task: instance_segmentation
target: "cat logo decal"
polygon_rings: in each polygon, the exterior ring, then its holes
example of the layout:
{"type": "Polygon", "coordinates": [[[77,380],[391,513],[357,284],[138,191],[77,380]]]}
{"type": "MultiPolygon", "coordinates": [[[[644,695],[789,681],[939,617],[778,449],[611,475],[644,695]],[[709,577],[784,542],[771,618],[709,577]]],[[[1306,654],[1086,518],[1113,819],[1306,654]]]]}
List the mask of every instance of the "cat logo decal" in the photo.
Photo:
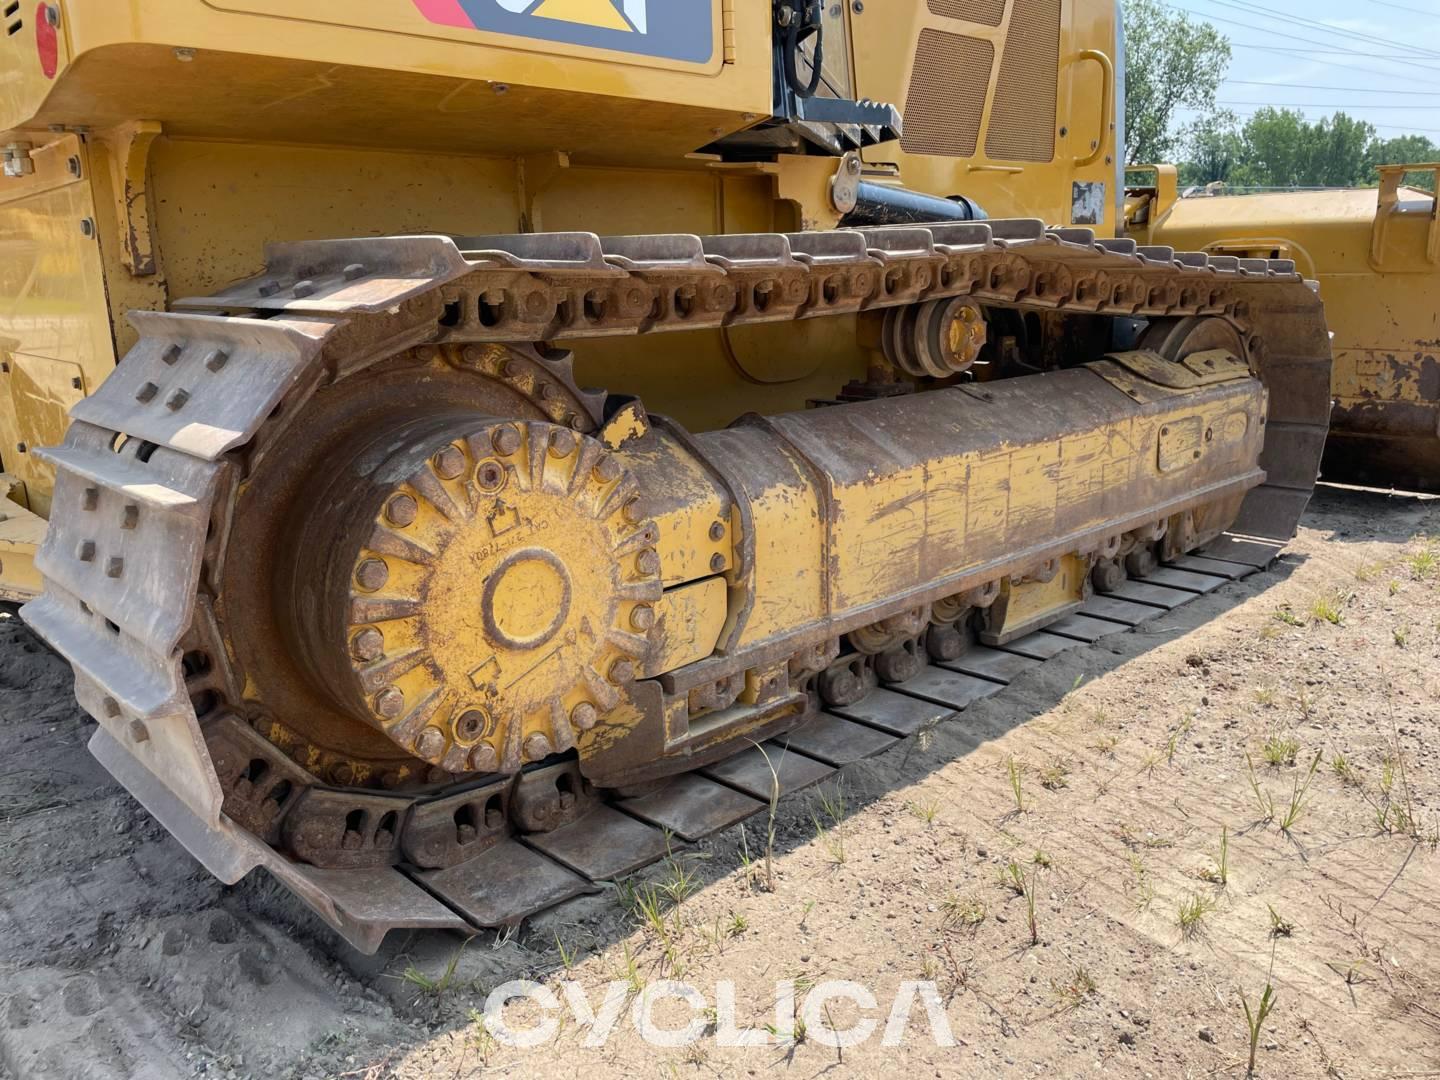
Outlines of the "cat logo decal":
{"type": "Polygon", "coordinates": [[[708,62],[713,56],[713,0],[412,0],[423,16],[432,23],[698,63],[708,62]]]}

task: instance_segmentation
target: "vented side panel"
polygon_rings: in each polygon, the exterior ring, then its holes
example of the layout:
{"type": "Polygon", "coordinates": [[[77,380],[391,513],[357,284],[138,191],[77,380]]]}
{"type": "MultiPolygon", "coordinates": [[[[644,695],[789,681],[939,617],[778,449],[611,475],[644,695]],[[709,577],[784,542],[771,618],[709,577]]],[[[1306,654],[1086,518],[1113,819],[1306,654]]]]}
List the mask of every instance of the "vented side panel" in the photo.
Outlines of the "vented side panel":
{"type": "Polygon", "coordinates": [[[1048,162],[1054,159],[1061,8],[1061,0],[1014,0],[986,141],[986,153],[991,159],[1048,162]]]}
{"type": "Polygon", "coordinates": [[[903,115],[905,119],[902,146],[907,153],[957,157],[974,156],[993,59],[993,46],[988,41],[927,29],[921,32],[903,115]]]}
{"type": "Polygon", "coordinates": [[[996,26],[1000,24],[1003,18],[1006,0],[928,0],[928,6],[931,13],[939,16],[996,26]]]}

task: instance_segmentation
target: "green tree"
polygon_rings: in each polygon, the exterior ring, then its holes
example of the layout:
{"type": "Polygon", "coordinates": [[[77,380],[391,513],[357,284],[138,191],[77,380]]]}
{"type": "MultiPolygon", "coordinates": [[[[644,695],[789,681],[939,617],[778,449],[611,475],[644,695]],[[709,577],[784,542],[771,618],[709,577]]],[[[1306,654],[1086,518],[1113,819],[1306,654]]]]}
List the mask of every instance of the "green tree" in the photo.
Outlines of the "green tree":
{"type": "Polygon", "coordinates": [[[1232,55],[1229,40],[1209,23],[1196,20],[1155,0],[1123,0],[1126,43],[1126,161],[1135,165],[1167,161],[1178,142],[1171,125],[1175,111],[1183,106],[1198,109],[1207,114],[1214,111],[1216,92],[1225,75],[1232,55]]]}
{"type": "Polygon", "coordinates": [[[1210,115],[1187,126],[1182,133],[1188,152],[1188,157],[1179,164],[1179,180],[1182,186],[1204,185],[1216,182],[1234,183],[1240,180],[1239,172],[1243,168],[1245,157],[1245,146],[1236,115],[1228,110],[1210,115]]]}
{"type": "MultiPolygon", "coordinates": [[[[1440,161],[1440,146],[1422,135],[1407,135],[1389,139],[1374,139],[1366,149],[1365,160],[1367,172],[1373,179],[1375,167],[1388,164],[1411,164],[1432,163],[1440,161]]],[[[1435,190],[1433,173],[1415,173],[1406,175],[1406,183],[1431,192],[1435,190]]]]}

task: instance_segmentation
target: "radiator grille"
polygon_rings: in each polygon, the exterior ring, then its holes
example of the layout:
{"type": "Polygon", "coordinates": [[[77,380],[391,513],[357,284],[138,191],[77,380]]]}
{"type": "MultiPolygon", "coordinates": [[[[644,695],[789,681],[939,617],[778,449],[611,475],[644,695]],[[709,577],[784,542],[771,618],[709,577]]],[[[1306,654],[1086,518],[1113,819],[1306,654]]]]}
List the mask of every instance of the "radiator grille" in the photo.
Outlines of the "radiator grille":
{"type": "Polygon", "coordinates": [[[1014,0],[986,141],[986,153],[991,159],[1048,162],[1054,158],[1061,0],[1014,0]]]}
{"type": "Polygon", "coordinates": [[[928,6],[931,13],[939,16],[996,26],[1001,23],[1004,13],[1006,0],[928,0],[928,6]]]}
{"type": "Polygon", "coordinates": [[[993,59],[993,46],[988,41],[927,29],[921,32],[904,111],[903,149],[909,153],[957,157],[974,156],[993,59]]]}

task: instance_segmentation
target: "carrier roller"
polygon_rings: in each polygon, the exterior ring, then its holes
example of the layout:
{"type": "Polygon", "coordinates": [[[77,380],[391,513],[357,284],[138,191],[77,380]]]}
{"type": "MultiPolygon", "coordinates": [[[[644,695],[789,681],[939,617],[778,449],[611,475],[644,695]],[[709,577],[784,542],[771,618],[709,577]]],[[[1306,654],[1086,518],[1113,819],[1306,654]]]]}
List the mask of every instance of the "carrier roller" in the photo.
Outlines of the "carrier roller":
{"type": "Polygon", "coordinates": [[[1206,259],[1017,220],[978,224],[736,237],[403,237],[274,245],[263,275],[166,313],[134,313],[140,340],[98,392],[76,405],[65,444],[44,453],[57,470],[54,516],[38,561],[48,588],[23,614],[75,666],[77,697],[98,723],[91,750],[210,870],[229,882],[264,864],[360,948],[373,949],[389,927],[504,925],[666,854],[669,831],[691,840],[763,807],[768,783],[796,788],[914,728],[891,698],[950,704],[932,666],[1025,641],[1156,568],[1202,546],[1221,556],[1288,540],[1313,485],[1328,414],[1329,344],[1318,299],[1287,263],[1206,259]],[[693,434],[629,398],[576,387],[568,355],[539,342],[823,317],[886,310],[887,352],[920,392],[741,420],[723,430],[693,434]],[[988,318],[1002,311],[1116,320],[1137,329],[1127,348],[1067,358],[1042,374],[973,382],[964,376],[988,318]]]}

